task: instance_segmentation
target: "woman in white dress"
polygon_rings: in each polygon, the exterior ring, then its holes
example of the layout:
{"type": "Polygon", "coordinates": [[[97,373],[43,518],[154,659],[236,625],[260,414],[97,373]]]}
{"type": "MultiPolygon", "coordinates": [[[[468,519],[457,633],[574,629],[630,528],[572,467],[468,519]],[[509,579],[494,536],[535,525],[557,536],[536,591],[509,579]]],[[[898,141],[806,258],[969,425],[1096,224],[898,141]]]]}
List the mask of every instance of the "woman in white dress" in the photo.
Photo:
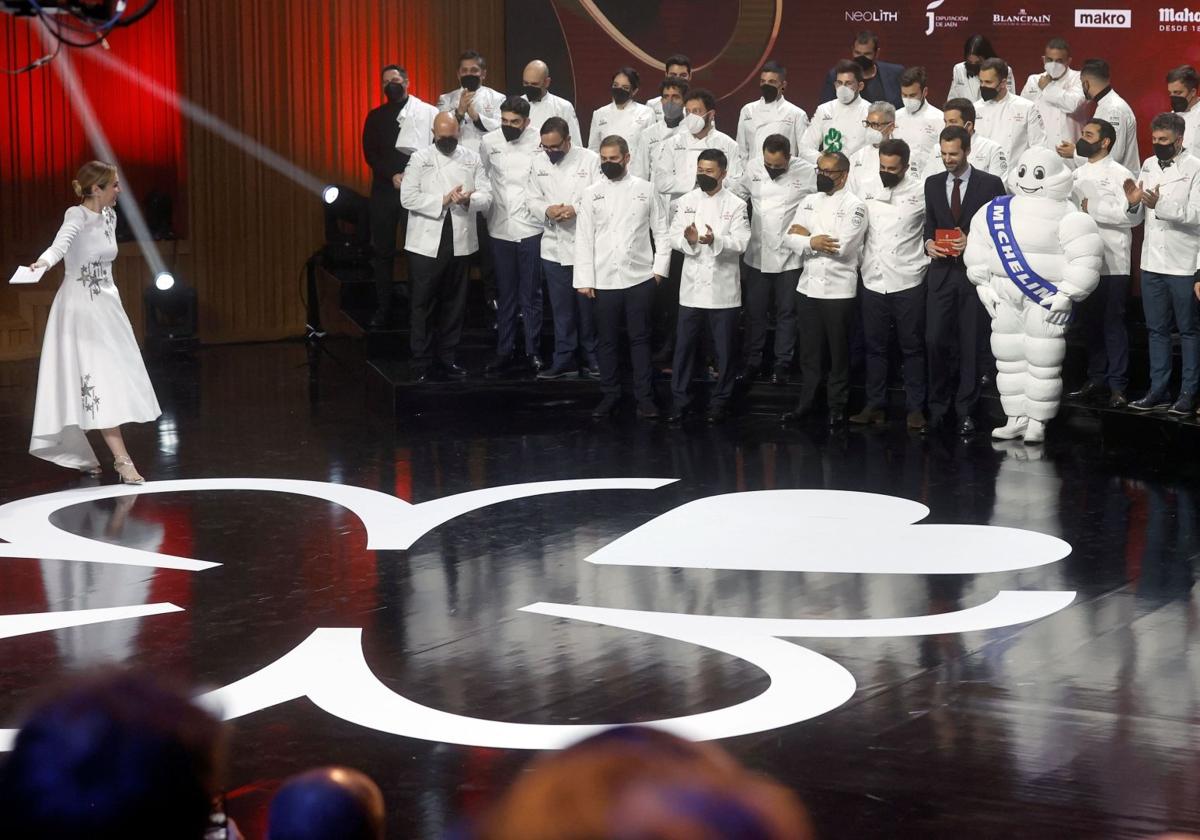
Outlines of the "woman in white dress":
{"type": "Polygon", "coordinates": [[[126,448],[120,427],[124,423],[154,421],[161,412],[112,275],[112,261],[117,255],[115,203],[121,190],[115,166],[95,160],[83,166],[72,186],[82,202],[68,209],[54,242],[30,268],[48,268],[64,260],[65,276],[51,309],[42,346],[30,454],[93,476],[101,473],[99,463],[85,432],[97,429],[114,457],[114,467],[122,483],[143,484],[126,448]]]}

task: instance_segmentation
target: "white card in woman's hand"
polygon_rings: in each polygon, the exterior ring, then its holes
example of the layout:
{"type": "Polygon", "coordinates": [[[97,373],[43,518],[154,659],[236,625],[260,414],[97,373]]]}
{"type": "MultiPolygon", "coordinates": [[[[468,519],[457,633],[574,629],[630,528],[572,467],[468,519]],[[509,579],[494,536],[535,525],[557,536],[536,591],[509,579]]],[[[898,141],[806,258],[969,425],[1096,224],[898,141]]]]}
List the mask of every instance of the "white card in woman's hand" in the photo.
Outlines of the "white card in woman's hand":
{"type": "Polygon", "coordinates": [[[19,266],[14,274],[10,279],[10,284],[33,284],[38,282],[45,272],[47,268],[41,267],[36,269],[32,269],[27,266],[19,266]]]}

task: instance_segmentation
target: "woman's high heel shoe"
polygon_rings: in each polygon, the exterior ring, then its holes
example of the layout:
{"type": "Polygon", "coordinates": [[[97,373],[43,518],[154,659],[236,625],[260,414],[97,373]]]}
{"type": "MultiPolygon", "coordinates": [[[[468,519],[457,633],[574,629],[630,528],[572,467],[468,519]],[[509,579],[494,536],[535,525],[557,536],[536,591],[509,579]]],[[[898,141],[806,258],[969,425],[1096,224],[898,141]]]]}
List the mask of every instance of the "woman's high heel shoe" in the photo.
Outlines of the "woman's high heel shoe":
{"type": "Polygon", "coordinates": [[[114,459],[114,468],[118,474],[121,484],[140,485],[145,483],[144,479],[137,471],[132,461],[129,457],[118,457],[114,459]]]}

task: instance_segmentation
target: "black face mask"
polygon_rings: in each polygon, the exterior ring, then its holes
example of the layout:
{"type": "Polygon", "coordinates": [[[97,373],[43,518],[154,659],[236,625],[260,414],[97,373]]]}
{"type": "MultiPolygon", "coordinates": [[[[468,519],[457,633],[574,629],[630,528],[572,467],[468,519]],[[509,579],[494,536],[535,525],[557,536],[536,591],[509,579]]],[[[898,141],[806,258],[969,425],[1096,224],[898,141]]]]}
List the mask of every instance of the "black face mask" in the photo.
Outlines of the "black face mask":
{"type": "Polygon", "coordinates": [[[611,180],[617,180],[621,178],[625,171],[625,167],[621,163],[612,161],[606,161],[601,163],[600,168],[603,175],[611,180]]]}
{"type": "Polygon", "coordinates": [[[1101,149],[1101,142],[1090,142],[1086,141],[1082,138],[1076,141],[1075,148],[1076,154],[1082,157],[1089,158],[1097,154],[1101,149]]]}
{"type": "Polygon", "coordinates": [[[970,78],[978,77],[980,72],[981,64],[966,62],[965,65],[966,76],[970,78]]]}
{"type": "Polygon", "coordinates": [[[784,175],[787,171],[787,167],[773,167],[764,165],[764,167],[769,176],[772,180],[776,180],[784,175]]]}
{"type": "Polygon", "coordinates": [[[518,139],[523,133],[523,129],[514,126],[502,125],[501,130],[504,137],[508,142],[512,142],[518,139]]]}
{"type": "Polygon", "coordinates": [[[817,191],[822,193],[829,194],[832,192],[835,186],[834,180],[825,174],[818,173],[816,183],[817,191]]]}
{"type": "Polygon", "coordinates": [[[984,87],[980,86],[980,97],[983,101],[988,102],[996,100],[999,95],[999,88],[994,88],[984,87]]]}
{"type": "Polygon", "coordinates": [[[478,90],[481,85],[481,78],[479,75],[472,74],[468,75],[465,75],[460,78],[461,87],[465,90],[472,92],[478,90]]]}
{"type": "Polygon", "coordinates": [[[892,189],[899,185],[899,184],[902,179],[902,174],[883,171],[880,171],[879,177],[883,186],[889,189],[892,189]]]}
{"type": "Polygon", "coordinates": [[[1189,105],[1189,103],[1186,97],[1181,96],[1171,95],[1170,100],[1172,111],[1178,113],[1187,112],[1189,105]]]}
{"type": "Polygon", "coordinates": [[[616,87],[611,88],[611,95],[615,104],[622,105],[628,102],[632,95],[631,91],[616,87]]]}
{"type": "Polygon", "coordinates": [[[406,98],[407,92],[405,87],[402,83],[396,82],[391,82],[385,85],[384,92],[389,102],[394,103],[402,102],[406,98]]]}
{"type": "Polygon", "coordinates": [[[458,144],[458,138],[450,136],[448,137],[440,137],[435,140],[434,144],[438,151],[447,156],[452,155],[456,149],[458,144]]]}
{"type": "Polygon", "coordinates": [[[761,84],[760,87],[763,99],[767,102],[773,102],[778,97],[780,92],[778,87],[768,84],[761,84]]]}
{"type": "Polygon", "coordinates": [[[717,179],[709,175],[703,174],[698,174],[696,181],[696,186],[706,193],[713,191],[717,187],[718,183],[717,179]]]}
{"type": "Polygon", "coordinates": [[[1161,144],[1155,143],[1151,146],[1158,160],[1164,162],[1172,160],[1176,155],[1176,148],[1174,144],[1161,144]]]}
{"type": "Polygon", "coordinates": [[[871,58],[861,55],[856,57],[852,60],[861,67],[864,75],[869,75],[875,67],[875,63],[871,58]]]}
{"type": "Polygon", "coordinates": [[[544,96],[546,91],[542,87],[533,85],[523,85],[523,90],[528,100],[532,102],[539,102],[544,96]]]}

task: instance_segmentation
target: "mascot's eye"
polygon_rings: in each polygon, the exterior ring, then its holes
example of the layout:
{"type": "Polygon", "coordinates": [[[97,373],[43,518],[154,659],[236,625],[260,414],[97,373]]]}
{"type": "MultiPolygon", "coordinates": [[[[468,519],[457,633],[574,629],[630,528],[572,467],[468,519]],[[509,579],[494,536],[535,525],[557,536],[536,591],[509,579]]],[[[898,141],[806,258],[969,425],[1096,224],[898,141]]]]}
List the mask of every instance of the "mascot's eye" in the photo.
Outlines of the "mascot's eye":
{"type": "Polygon", "coordinates": [[[1024,178],[1026,174],[1026,168],[1023,164],[1018,171],[1018,177],[1024,178]]]}
{"type": "Polygon", "coordinates": [[[1044,179],[1045,175],[1045,171],[1043,167],[1039,166],[1034,169],[1034,175],[1035,179],[1040,180],[1044,179]]]}

